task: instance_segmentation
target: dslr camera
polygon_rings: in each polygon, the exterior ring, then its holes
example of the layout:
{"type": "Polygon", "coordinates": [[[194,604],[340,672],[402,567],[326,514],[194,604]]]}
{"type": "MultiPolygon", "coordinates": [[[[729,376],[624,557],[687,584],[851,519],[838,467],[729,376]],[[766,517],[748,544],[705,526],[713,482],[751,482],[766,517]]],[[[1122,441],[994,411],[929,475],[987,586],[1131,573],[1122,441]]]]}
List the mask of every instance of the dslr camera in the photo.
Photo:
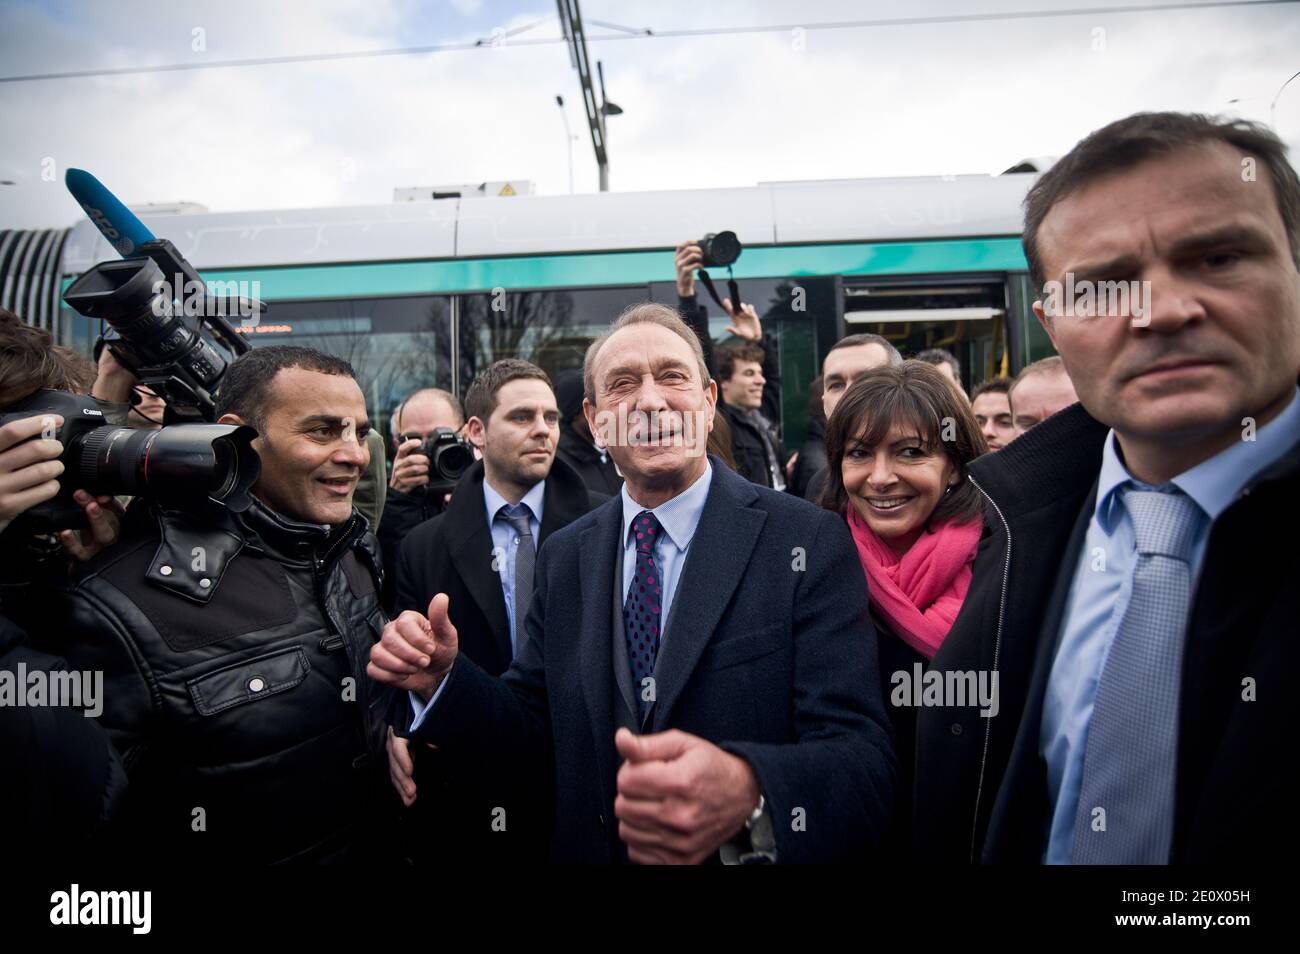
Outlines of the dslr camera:
{"type": "Polygon", "coordinates": [[[430,460],[429,482],[427,486],[427,493],[445,494],[452,491],[464,473],[475,461],[472,446],[450,428],[439,427],[426,437],[416,452],[424,455],[430,460]]]}
{"type": "Polygon", "coordinates": [[[96,399],[56,390],[38,390],[0,413],[0,427],[14,420],[43,415],[51,416],[42,438],[59,440],[64,448],[60,458],[65,470],[59,478],[60,492],[53,498],[22,513],[9,528],[22,527],[18,534],[43,534],[88,526],[83,509],[72,500],[75,490],[82,489],[93,495],[140,495],[172,507],[188,507],[207,499],[239,513],[251,504],[250,492],[260,473],[260,460],[250,444],[258,434],[252,427],[214,424],[179,424],[152,430],[107,425],[96,399]],[[63,416],[62,427],[54,426],[54,414],[63,416]]]}
{"type": "Polygon", "coordinates": [[[702,253],[701,267],[727,267],[733,264],[740,256],[742,249],[741,243],[733,230],[706,234],[698,243],[702,253]]]}

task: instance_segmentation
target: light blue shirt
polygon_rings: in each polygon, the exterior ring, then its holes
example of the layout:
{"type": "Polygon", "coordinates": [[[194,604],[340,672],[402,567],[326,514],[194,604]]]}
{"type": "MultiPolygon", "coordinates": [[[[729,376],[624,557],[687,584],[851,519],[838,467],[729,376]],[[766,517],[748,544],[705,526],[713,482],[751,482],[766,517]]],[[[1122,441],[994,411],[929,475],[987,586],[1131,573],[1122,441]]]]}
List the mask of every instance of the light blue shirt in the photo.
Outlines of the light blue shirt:
{"type": "MultiPolygon", "coordinates": [[[[1113,430],[1105,440],[1095,508],[1075,570],[1062,622],[1062,636],[1046,687],[1039,737],[1040,752],[1046,763],[1049,795],[1053,808],[1044,863],[1070,864],[1087,737],[1101,671],[1131,596],[1131,575],[1136,561],[1136,544],[1130,515],[1119,500],[1118,490],[1128,482],[1140,490],[1156,489],[1133,478],[1120,458],[1113,430]]],[[[1212,522],[1237,498],[1248,481],[1280,458],[1300,440],[1300,401],[1294,397],[1279,415],[1256,431],[1254,441],[1241,440],[1170,481],[1200,507],[1201,520],[1194,536],[1190,568],[1194,596],[1212,522]]]]}
{"type": "MultiPolygon", "coordinates": [[[[486,517],[491,533],[493,544],[493,559],[498,568],[508,617],[512,656],[517,652],[517,622],[515,618],[514,585],[516,561],[520,539],[513,528],[500,511],[511,504],[484,479],[483,483],[486,517]]],[[[538,481],[520,501],[531,510],[529,524],[535,549],[539,537],[544,497],[544,481],[538,481]]]]}
{"type": "MultiPolygon", "coordinates": [[[[516,653],[517,644],[514,593],[515,565],[520,539],[513,528],[499,511],[511,504],[493,488],[485,477],[483,484],[485,515],[493,541],[492,559],[497,565],[508,617],[512,656],[516,653]]],[[[533,486],[520,502],[529,507],[531,514],[529,522],[535,547],[538,540],[543,509],[545,483],[544,479],[533,486]]],[[[411,727],[412,731],[421,724],[425,713],[437,700],[446,684],[446,679],[427,705],[413,692],[408,693],[414,716],[411,727]]]]}
{"type": "MultiPolygon", "coordinates": [[[[681,571],[708,497],[712,471],[706,457],[706,466],[702,475],[686,490],[657,507],[650,509],[663,528],[655,542],[655,559],[664,583],[660,627],[660,649],[667,636],[667,626],[681,571]]],[[[622,601],[625,605],[636,568],[635,536],[631,531],[632,521],[647,508],[633,501],[625,482],[621,491],[624,548],[622,574],[622,601]]]]}

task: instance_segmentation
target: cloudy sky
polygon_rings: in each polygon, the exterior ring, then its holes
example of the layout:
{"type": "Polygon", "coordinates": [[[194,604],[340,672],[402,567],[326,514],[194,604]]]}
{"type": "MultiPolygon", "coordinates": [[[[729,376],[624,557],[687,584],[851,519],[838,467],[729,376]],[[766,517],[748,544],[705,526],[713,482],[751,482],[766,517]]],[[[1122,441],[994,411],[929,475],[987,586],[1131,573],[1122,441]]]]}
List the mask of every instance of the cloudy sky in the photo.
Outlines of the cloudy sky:
{"type": "MultiPolygon", "coordinates": [[[[191,200],[217,211],[389,202],[394,187],[531,178],[542,195],[569,191],[568,154],[556,93],[564,95],[574,143],[575,190],[596,191],[597,174],[572,68],[551,0],[3,0],[0,10],[0,77],[398,48],[486,41],[479,50],[124,75],[0,82],[0,182],[0,228],[68,226],[81,214],[61,185],[66,166],[92,170],[128,204],[191,200]]],[[[626,112],[608,120],[612,187],[616,192],[752,184],[760,181],[1000,171],[1025,156],[1058,155],[1090,130],[1135,110],[1168,109],[1227,112],[1268,122],[1274,94],[1300,67],[1300,3],[1240,4],[1121,13],[1115,0],[710,0],[581,0],[591,56],[604,62],[608,96],[626,112]],[[1077,15],[964,22],[826,27],[842,22],[1068,9],[1096,11],[1077,15]],[[710,35],[635,38],[594,21],[656,31],[710,31],[710,35]]],[[[1300,147],[1300,78],[1276,104],[1275,127],[1294,150],[1300,147]]]]}

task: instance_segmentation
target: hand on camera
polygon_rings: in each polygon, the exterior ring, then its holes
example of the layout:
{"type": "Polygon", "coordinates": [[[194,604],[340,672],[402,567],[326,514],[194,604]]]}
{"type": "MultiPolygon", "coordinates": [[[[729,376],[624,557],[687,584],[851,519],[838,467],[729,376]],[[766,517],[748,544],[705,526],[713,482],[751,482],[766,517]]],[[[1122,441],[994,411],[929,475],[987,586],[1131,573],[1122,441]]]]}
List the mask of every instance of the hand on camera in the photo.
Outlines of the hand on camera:
{"type": "Polygon", "coordinates": [[[0,531],[4,530],[14,518],[32,507],[52,499],[60,490],[58,479],[65,467],[59,459],[63,451],[63,444],[57,440],[39,438],[47,421],[53,421],[56,427],[62,427],[63,419],[61,415],[37,415],[9,422],[0,428],[0,531]]]}
{"type": "Polygon", "coordinates": [[[101,351],[97,365],[97,376],[91,391],[92,396],[101,401],[124,403],[130,403],[133,389],[139,382],[133,373],[118,361],[109,347],[105,346],[101,351]]]}
{"type": "MultiPolygon", "coordinates": [[[[65,471],[62,461],[63,444],[59,440],[38,438],[49,421],[56,427],[62,427],[62,415],[35,415],[0,426],[0,531],[4,530],[20,514],[55,497],[61,488],[57,478],[65,471]]],[[[74,493],[74,500],[85,510],[90,526],[79,535],[71,530],[60,531],[59,538],[66,551],[77,560],[86,561],[117,540],[124,510],[112,496],[93,497],[82,489],[74,493]]]]}
{"type": "Polygon", "coordinates": [[[398,450],[390,478],[390,489],[404,493],[411,493],[415,488],[428,484],[430,462],[428,456],[418,452],[424,442],[420,439],[412,437],[404,441],[398,450]]]}
{"type": "Polygon", "coordinates": [[[695,294],[695,270],[702,266],[703,255],[700,245],[694,241],[682,242],[677,248],[675,261],[677,274],[676,281],[678,296],[688,298],[695,294]]]}

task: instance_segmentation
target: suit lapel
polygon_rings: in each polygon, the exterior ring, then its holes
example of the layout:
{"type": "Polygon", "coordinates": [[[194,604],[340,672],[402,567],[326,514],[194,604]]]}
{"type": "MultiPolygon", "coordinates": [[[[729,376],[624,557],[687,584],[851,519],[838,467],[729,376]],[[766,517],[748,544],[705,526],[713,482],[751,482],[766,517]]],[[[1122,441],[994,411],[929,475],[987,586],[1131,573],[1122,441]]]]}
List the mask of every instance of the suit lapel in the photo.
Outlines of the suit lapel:
{"type": "Polygon", "coordinates": [[[767,514],[748,506],[757,496],[751,484],[715,461],[709,494],[679,577],[661,649],[654,670],[656,700],[651,715],[651,731],[662,731],[667,725],[672,710],[744,575],[767,514]],[[688,608],[677,614],[678,605],[688,608]]]}
{"type": "Polygon", "coordinates": [[[477,462],[458,487],[446,512],[446,527],[449,551],[453,566],[488,622],[495,645],[507,667],[513,656],[509,634],[509,622],[499,575],[494,568],[493,542],[486,518],[482,486],[483,474],[481,462],[477,462]]]}
{"type": "Polygon", "coordinates": [[[611,571],[611,558],[619,544],[622,517],[621,500],[617,498],[600,508],[597,523],[582,533],[580,547],[580,586],[582,597],[582,610],[579,643],[580,678],[589,716],[597,761],[597,772],[605,805],[612,804],[616,754],[613,739],[614,734],[611,632],[611,602],[613,598],[613,577],[611,571]]]}
{"type": "MultiPolygon", "coordinates": [[[[1042,628],[1035,636],[1034,659],[1024,709],[1008,761],[1006,776],[994,806],[990,822],[990,836],[998,824],[999,818],[1008,807],[1007,800],[1031,791],[1036,797],[1035,804],[1044,811],[1050,810],[1050,800],[1036,798],[1046,791],[1039,746],[1043,705],[1051,670],[1062,636],[1062,623],[1079,558],[1085,545],[1087,531],[1095,508],[1097,487],[1095,483],[1076,518],[1053,589],[1042,616],[1042,628]]],[[[1005,817],[1010,831],[1020,831],[1025,839],[1024,850],[1041,852],[1050,819],[1035,811],[1032,817],[1005,817]],[[1032,829],[1041,822],[1041,832],[1032,829]]],[[[1022,805],[1009,811],[1015,815],[1028,814],[1022,805]]],[[[1036,856],[1023,858],[1027,862],[1037,863],[1040,859],[1036,856]]]]}

